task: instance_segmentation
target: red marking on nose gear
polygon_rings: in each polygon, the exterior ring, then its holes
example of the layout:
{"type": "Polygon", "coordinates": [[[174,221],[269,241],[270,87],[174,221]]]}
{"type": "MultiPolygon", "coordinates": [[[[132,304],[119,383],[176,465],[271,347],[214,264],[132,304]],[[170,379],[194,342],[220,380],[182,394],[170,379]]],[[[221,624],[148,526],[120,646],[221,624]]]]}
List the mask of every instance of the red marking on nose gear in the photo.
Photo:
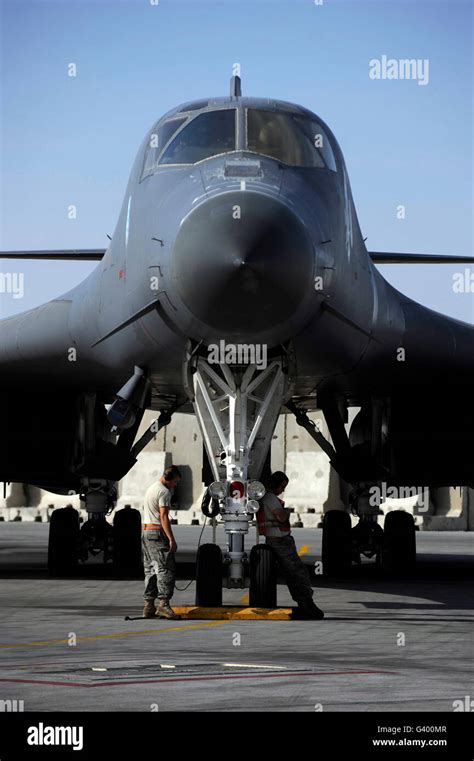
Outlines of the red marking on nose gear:
{"type": "Polygon", "coordinates": [[[245,492],[245,488],[243,483],[239,481],[232,481],[230,485],[230,495],[235,499],[239,499],[243,498],[245,492]]]}

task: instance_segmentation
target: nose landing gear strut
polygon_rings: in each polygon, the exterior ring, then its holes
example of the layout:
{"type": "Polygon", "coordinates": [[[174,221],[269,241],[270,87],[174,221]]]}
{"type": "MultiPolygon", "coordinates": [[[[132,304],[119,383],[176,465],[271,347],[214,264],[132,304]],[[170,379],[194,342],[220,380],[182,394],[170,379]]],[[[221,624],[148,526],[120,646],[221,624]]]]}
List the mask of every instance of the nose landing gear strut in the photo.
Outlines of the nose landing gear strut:
{"type": "Polygon", "coordinates": [[[244,545],[245,537],[259,508],[258,500],[264,496],[265,490],[262,484],[258,481],[269,449],[276,422],[288,388],[287,370],[283,360],[275,359],[262,371],[255,365],[233,367],[223,364],[210,365],[203,357],[195,357],[190,366],[193,402],[215,481],[208,489],[213,502],[212,516],[222,524],[227,537],[227,549],[222,552],[216,544],[206,544],[199,548],[197,558],[197,584],[196,603],[202,605],[222,605],[222,586],[229,588],[250,588],[251,604],[271,607],[276,604],[276,579],[274,559],[268,557],[268,548],[257,544],[248,555],[244,545]]]}

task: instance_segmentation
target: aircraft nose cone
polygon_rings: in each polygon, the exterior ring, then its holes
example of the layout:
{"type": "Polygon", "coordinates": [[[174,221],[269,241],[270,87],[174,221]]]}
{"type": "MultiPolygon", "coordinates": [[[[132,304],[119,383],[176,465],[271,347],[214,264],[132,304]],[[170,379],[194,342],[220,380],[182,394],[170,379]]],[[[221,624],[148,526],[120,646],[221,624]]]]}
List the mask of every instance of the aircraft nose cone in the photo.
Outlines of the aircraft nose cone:
{"type": "Polygon", "coordinates": [[[265,331],[289,319],[295,312],[308,290],[313,271],[313,249],[308,233],[298,217],[281,201],[253,192],[243,192],[223,195],[209,200],[189,213],[181,223],[173,253],[172,274],[180,297],[196,318],[221,333],[239,334],[265,331]]]}

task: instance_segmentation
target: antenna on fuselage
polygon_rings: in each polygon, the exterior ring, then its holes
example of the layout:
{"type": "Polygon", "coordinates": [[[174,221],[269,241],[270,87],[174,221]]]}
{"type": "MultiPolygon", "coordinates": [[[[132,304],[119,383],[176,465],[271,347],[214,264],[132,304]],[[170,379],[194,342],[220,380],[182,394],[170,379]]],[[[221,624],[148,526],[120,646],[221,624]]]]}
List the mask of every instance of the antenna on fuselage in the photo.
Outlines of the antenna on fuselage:
{"type": "Polygon", "coordinates": [[[230,98],[236,98],[241,97],[242,93],[241,86],[241,80],[240,76],[233,76],[230,81],[230,98]]]}

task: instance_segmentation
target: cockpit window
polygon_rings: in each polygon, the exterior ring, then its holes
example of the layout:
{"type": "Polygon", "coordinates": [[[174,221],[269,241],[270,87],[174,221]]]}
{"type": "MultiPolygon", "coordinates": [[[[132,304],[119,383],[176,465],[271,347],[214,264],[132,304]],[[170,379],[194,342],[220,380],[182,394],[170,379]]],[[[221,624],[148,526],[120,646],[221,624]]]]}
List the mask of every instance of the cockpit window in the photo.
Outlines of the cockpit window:
{"type": "Polygon", "coordinates": [[[204,113],[197,116],[179,133],[166,149],[160,160],[159,164],[182,164],[195,163],[210,157],[235,150],[236,132],[235,121],[236,123],[235,109],[224,109],[204,113]]]}
{"type": "Polygon", "coordinates": [[[180,107],[179,112],[187,112],[191,111],[198,110],[208,107],[208,100],[200,100],[198,101],[190,102],[186,104],[181,108],[180,107]]]}
{"type": "Polygon", "coordinates": [[[142,176],[143,177],[153,173],[158,163],[158,157],[171,138],[184,123],[187,117],[170,119],[154,129],[150,135],[147,148],[142,176]]]}
{"type": "Polygon", "coordinates": [[[268,110],[248,109],[247,118],[247,144],[248,150],[269,156],[291,166],[325,168],[337,171],[335,159],[328,137],[320,124],[315,120],[305,116],[268,110]]]}

